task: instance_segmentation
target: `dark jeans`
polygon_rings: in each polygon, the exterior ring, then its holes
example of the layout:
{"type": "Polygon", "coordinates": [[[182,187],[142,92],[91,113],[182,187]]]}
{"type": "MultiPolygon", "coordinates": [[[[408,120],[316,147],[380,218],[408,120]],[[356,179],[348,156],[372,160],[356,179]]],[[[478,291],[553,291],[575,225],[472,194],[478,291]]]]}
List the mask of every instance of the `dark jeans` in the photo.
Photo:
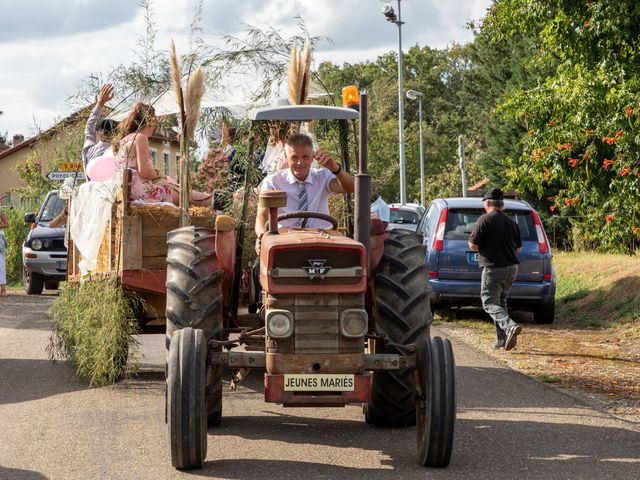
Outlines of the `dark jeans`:
{"type": "Polygon", "coordinates": [[[516,324],[509,316],[507,309],[507,296],[516,277],[518,269],[518,264],[504,267],[485,267],[482,269],[481,284],[481,296],[483,308],[491,317],[496,327],[496,337],[498,343],[503,342],[506,338],[506,331],[516,324]]]}

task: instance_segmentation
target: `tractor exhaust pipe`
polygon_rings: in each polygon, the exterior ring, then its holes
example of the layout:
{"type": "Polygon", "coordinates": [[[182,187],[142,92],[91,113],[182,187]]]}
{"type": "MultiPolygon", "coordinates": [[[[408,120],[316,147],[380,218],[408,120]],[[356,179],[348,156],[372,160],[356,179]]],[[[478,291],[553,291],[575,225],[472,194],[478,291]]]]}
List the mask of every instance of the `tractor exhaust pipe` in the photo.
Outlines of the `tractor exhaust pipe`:
{"type": "Polygon", "coordinates": [[[369,265],[370,236],[371,224],[370,209],[371,179],[368,173],[367,156],[367,94],[363,90],[360,94],[360,122],[358,170],[355,180],[355,220],[354,239],[359,242],[365,247],[367,258],[366,265],[369,265]]]}

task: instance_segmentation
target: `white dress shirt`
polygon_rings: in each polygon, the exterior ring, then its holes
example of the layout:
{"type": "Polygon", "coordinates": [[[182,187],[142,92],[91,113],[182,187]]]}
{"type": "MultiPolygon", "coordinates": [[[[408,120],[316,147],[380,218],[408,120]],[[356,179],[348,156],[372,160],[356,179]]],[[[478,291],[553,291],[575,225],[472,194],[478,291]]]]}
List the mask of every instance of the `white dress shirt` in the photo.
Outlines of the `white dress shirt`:
{"type": "MultiPolygon", "coordinates": [[[[333,193],[330,189],[330,183],[335,177],[328,169],[324,168],[315,169],[311,168],[304,182],[308,199],[308,211],[329,214],[328,203],[329,196],[333,193]]],[[[280,208],[278,213],[280,214],[299,210],[299,194],[300,188],[297,180],[290,169],[282,169],[266,177],[262,183],[261,191],[274,190],[281,190],[286,192],[287,196],[287,203],[286,207],[280,208]]],[[[331,224],[323,220],[315,219],[308,219],[306,227],[311,228],[319,228],[324,229],[331,228],[331,224]]],[[[279,227],[299,227],[301,223],[301,219],[288,219],[279,222],[279,227]]]]}

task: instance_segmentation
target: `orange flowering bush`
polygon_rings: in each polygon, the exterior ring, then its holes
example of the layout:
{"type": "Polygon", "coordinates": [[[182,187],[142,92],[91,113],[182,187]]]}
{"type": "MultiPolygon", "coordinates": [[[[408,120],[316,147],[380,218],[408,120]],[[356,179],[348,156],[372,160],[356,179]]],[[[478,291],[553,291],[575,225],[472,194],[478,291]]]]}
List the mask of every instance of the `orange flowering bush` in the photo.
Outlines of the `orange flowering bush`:
{"type": "Polygon", "coordinates": [[[581,245],[604,250],[631,252],[637,243],[636,235],[640,216],[640,71],[637,67],[640,38],[628,22],[637,22],[639,13],[637,0],[573,2],[555,2],[552,9],[547,0],[513,0],[494,3],[483,24],[483,29],[496,36],[508,37],[521,35],[532,39],[537,48],[532,63],[540,70],[546,69],[548,75],[532,87],[513,91],[504,99],[498,110],[506,117],[520,121],[527,131],[520,140],[525,156],[506,159],[506,173],[511,186],[529,198],[544,205],[544,214],[567,220],[581,245]]]}

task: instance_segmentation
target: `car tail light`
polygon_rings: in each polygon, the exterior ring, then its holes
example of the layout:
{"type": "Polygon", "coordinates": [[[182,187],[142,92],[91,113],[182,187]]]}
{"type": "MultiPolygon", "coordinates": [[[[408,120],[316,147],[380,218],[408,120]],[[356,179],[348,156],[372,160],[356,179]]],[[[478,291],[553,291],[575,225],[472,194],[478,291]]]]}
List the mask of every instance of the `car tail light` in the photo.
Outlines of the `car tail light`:
{"type": "Polygon", "coordinates": [[[552,274],[544,274],[543,277],[543,281],[551,281],[552,279],[552,274]]]}
{"type": "Polygon", "coordinates": [[[447,208],[442,210],[439,218],[434,238],[433,250],[443,251],[443,243],[448,210],[447,208]]]}
{"type": "Polygon", "coordinates": [[[438,272],[436,271],[429,271],[428,274],[429,277],[433,278],[437,278],[438,276],[438,272]]]}
{"type": "Polygon", "coordinates": [[[539,251],[542,255],[549,252],[549,246],[545,235],[542,226],[538,213],[532,210],[532,215],[534,222],[536,230],[539,246],[539,251]]]}

